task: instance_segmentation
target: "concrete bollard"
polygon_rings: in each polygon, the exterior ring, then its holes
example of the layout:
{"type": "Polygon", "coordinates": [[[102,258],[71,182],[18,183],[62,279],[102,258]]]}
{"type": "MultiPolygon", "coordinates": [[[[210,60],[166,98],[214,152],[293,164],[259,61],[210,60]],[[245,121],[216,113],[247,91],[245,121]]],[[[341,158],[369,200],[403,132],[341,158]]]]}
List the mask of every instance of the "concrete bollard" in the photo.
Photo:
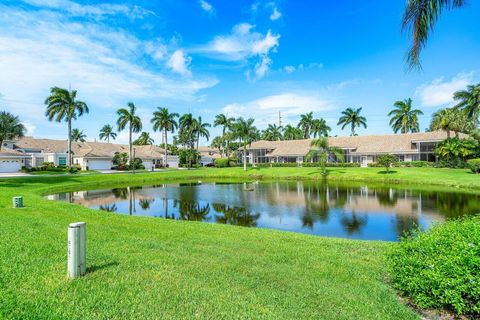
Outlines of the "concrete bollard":
{"type": "Polygon", "coordinates": [[[23,197],[21,196],[16,196],[12,198],[12,204],[13,208],[22,208],[23,206],[23,197]]]}
{"type": "Polygon", "coordinates": [[[76,223],[71,223],[68,228],[68,276],[71,280],[86,274],[86,222],[78,222],[76,223]]]}

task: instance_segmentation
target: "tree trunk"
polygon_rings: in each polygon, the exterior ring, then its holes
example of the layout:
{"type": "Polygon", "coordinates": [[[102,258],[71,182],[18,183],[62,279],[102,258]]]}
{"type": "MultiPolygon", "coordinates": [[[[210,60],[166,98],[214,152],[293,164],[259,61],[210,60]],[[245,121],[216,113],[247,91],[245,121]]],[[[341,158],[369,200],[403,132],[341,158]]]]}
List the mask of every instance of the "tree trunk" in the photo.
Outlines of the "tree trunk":
{"type": "Polygon", "coordinates": [[[168,155],[167,151],[168,143],[167,128],[165,126],[164,130],[165,138],[165,145],[164,143],[165,151],[164,168],[168,167],[167,166],[167,155],[168,155]]]}
{"type": "Polygon", "coordinates": [[[108,134],[107,139],[107,143],[109,143],[110,136],[108,134]]]}
{"type": "Polygon", "coordinates": [[[70,168],[72,163],[72,137],[71,130],[72,132],[71,123],[71,119],[69,119],[68,122],[68,139],[67,141],[68,145],[67,149],[68,155],[67,154],[68,162],[68,168],[70,168]]]}
{"type": "Polygon", "coordinates": [[[132,156],[133,147],[132,142],[132,126],[130,121],[129,134],[129,165],[132,165],[133,161],[132,156]]]}
{"type": "Polygon", "coordinates": [[[2,150],[3,144],[3,139],[0,139],[0,152],[2,150]]]}
{"type": "Polygon", "coordinates": [[[246,145],[245,143],[243,148],[244,150],[244,156],[243,154],[244,160],[244,171],[248,170],[247,169],[247,164],[246,160],[247,162],[246,151],[246,145]]]}

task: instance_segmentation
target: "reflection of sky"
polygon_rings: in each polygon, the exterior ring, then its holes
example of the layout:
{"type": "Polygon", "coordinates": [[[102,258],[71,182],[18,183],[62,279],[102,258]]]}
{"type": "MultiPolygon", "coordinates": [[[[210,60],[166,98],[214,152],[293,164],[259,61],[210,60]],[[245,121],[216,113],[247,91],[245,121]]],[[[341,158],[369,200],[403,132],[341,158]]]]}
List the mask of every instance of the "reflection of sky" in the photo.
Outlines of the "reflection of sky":
{"type": "MultiPolygon", "coordinates": [[[[193,203],[200,208],[209,207],[209,213],[202,221],[215,223],[215,216],[223,216],[222,212],[215,211],[213,204],[222,204],[231,207],[244,208],[253,215],[260,214],[254,225],[263,228],[269,228],[325,236],[358,239],[396,241],[402,230],[411,228],[414,223],[424,228],[434,221],[442,221],[446,218],[436,207],[436,197],[428,197],[420,193],[406,190],[378,190],[366,188],[344,188],[328,186],[328,191],[324,188],[299,182],[287,183],[263,183],[253,184],[254,191],[244,191],[244,184],[204,184],[193,186],[166,185],[155,187],[146,187],[125,192],[126,199],[117,198],[111,190],[98,190],[73,193],[73,201],[94,209],[115,205],[117,213],[159,217],[180,218],[180,202],[193,203]],[[387,203],[377,200],[381,191],[384,198],[395,196],[393,201],[387,203]],[[142,209],[141,202],[149,203],[148,208],[142,209]],[[326,202],[329,206],[320,213],[326,202]],[[130,193],[132,202],[128,199],[130,193]]],[[[56,198],[65,198],[68,194],[61,194],[56,198]]]]}

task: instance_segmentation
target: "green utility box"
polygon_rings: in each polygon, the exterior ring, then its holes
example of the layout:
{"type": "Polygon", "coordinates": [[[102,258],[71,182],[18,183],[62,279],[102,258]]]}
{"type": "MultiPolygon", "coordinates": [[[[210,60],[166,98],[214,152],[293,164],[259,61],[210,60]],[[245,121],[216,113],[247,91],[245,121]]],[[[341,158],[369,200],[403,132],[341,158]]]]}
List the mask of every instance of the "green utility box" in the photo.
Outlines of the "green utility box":
{"type": "Polygon", "coordinates": [[[21,196],[15,196],[17,197],[13,197],[12,200],[13,204],[13,208],[22,208],[23,206],[23,197],[21,196]]]}

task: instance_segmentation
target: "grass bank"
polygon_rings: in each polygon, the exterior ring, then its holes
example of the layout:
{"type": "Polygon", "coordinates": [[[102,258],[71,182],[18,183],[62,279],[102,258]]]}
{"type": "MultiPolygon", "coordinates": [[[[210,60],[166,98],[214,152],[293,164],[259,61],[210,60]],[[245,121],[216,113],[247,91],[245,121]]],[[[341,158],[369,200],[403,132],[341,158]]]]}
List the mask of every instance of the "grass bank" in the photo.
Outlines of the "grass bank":
{"type": "MultiPolygon", "coordinates": [[[[399,302],[395,293],[385,282],[383,255],[389,244],[324,238],[270,230],[125,216],[95,211],[75,205],[44,200],[40,195],[50,190],[80,189],[113,185],[150,183],[186,179],[319,179],[318,171],[311,168],[280,168],[252,169],[245,173],[240,168],[115,175],[75,175],[59,177],[31,177],[0,180],[0,318],[13,319],[83,319],[170,318],[234,319],[239,318],[262,319],[416,319],[417,315],[399,302]],[[66,227],[72,221],[86,221],[88,231],[88,275],[74,282],[66,280],[66,227]],[[23,195],[27,206],[22,209],[11,209],[11,196],[23,195]]],[[[421,183],[427,181],[434,184],[480,189],[479,177],[462,170],[419,168],[396,168],[394,174],[384,175],[376,168],[335,168],[330,170],[330,179],[345,179],[407,183],[421,183]]]]}

